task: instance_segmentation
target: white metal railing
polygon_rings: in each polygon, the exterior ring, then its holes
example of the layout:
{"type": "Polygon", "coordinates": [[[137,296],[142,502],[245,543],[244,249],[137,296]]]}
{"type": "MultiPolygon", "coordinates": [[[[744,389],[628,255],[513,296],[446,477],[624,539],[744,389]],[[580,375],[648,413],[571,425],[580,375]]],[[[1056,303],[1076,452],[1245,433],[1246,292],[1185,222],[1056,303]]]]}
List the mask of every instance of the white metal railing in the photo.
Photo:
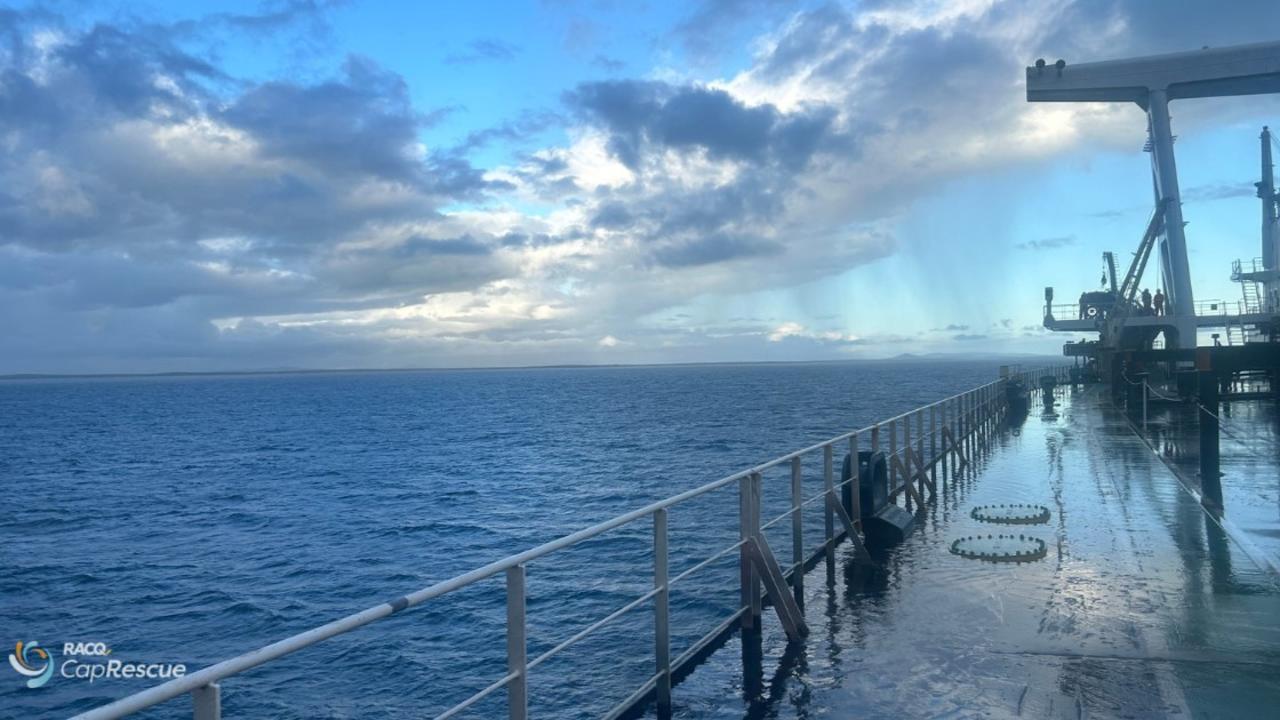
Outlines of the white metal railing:
{"type": "Polygon", "coordinates": [[[1096,320],[1104,316],[1109,308],[1105,308],[1092,304],[1087,304],[1083,307],[1078,303],[1058,303],[1056,304],[1046,304],[1044,308],[1045,318],[1050,320],[1059,321],[1084,320],[1096,320]]]}
{"type": "Polygon", "coordinates": [[[1265,266],[1262,257],[1256,257],[1246,262],[1240,259],[1232,260],[1232,270],[1231,279],[1234,281],[1240,281],[1244,273],[1259,273],[1265,271],[1265,266]]]}
{"type": "Polygon", "coordinates": [[[1205,317],[1210,316],[1237,316],[1261,313],[1260,309],[1244,302],[1238,301],[1204,300],[1195,302],[1195,312],[1197,316],[1205,317]]]}
{"type": "Polygon", "coordinates": [[[1004,384],[1007,379],[1022,379],[1029,393],[1039,392],[1043,376],[1067,381],[1068,366],[1057,366],[1019,373],[788,454],[659,501],[392,600],[289,637],[74,716],[80,720],[109,720],[122,717],[190,693],[196,720],[220,720],[222,680],[494,576],[505,574],[507,673],[436,717],[449,719],[505,687],[510,719],[527,719],[529,671],[646,602],[653,600],[655,673],[605,716],[615,717],[652,697],[663,711],[671,707],[672,674],[695,661],[738,623],[744,628],[760,627],[762,578],[748,555],[763,552],[773,560],[762,531],[791,518],[791,561],[783,574],[796,593],[802,591],[806,565],[824,556],[833,562],[835,545],[847,537],[860,547],[858,492],[852,492],[856,511],[846,514],[837,494],[844,486],[858,483],[858,462],[851,462],[851,478],[835,482],[834,458],[837,447],[845,443],[856,460],[861,437],[870,437],[870,449],[879,452],[887,439],[891,499],[902,493],[922,504],[925,489],[936,482],[940,466],[944,476],[960,471],[995,428],[1005,408],[1004,384]],[[530,660],[527,656],[525,580],[528,563],[645,518],[651,519],[653,531],[653,588],[530,660]],[[671,658],[669,587],[736,551],[742,555],[742,606],[675,658],[671,658]],[[673,507],[736,484],[739,488],[739,541],[710,555],[674,577],[669,577],[668,511],[673,507]],[[786,465],[790,468],[790,510],[764,523],[760,521],[762,472],[786,465]],[[803,544],[803,509],[818,501],[825,503],[824,543],[807,557],[803,544]],[[805,500],[802,490],[802,457],[817,453],[822,455],[824,491],[805,500]],[[845,530],[837,532],[837,518],[845,530]],[[926,413],[929,431],[924,431],[926,413]]]}

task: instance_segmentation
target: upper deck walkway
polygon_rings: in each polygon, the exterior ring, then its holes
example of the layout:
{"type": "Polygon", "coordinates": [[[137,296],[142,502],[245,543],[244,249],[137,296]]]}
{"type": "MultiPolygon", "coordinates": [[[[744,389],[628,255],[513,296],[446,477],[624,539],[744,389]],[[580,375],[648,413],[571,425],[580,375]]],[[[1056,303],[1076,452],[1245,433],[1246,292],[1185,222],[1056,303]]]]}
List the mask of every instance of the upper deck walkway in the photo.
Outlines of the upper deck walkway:
{"type": "MultiPolygon", "coordinates": [[[[1081,390],[1061,390],[1055,413],[1036,406],[1021,428],[997,433],[992,447],[928,506],[915,534],[872,569],[852,564],[848,548],[823,583],[821,565],[812,572],[806,594],[809,639],[782,652],[785,640],[775,622],[766,622],[763,641],[749,635],[741,657],[732,645],[717,653],[679,686],[678,717],[1161,717],[1252,718],[1274,716],[1280,706],[1280,586],[1276,576],[1223,530],[1097,386],[1081,390]],[[1047,541],[1048,557],[1028,564],[995,564],[951,555],[949,542],[963,535],[1009,532],[1009,527],[981,523],[968,515],[975,505],[1014,502],[1042,504],[1052,511],[1048,524],[1011,527],[1047,541]]],[[[1260,513],[1276,520],[1275,463],[1265,477],[1260,513]]],[[[1224,489],[1232,486],[1230,452],[1224,438],[1224,489]]]]}

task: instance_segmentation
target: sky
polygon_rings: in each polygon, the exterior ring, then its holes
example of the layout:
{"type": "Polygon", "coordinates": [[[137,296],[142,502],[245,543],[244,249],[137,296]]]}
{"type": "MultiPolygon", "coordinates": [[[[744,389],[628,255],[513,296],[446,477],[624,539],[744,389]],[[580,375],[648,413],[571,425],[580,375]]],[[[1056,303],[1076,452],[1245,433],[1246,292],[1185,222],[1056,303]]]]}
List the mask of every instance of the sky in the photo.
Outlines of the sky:
{"type": "MultiPolygon", "coordinates": [[[[1068,338],[1040,327],[1045,285],[1065,303],[1098,286],[1104,249],[1128,263],[1153,205],[1143,111],[1124,104],[1028,104],[1023,69],[1040,57],[1078,62],[1271,40],[1280,18],[1276,3],[1112,0],[929,0],[842,2],[561,0],[448,3],[298,1],[0,4],[0,373],[82,373],[808,360],[892,357],[905,353],[1057,353],[1068,338]]],[[[1229,262],[1259,255],[1257,182],[1259,128],[1280,116],[1276,96],[1176,102],[1172,111],[1196,299],[1238,299],[1229,262]]]]}

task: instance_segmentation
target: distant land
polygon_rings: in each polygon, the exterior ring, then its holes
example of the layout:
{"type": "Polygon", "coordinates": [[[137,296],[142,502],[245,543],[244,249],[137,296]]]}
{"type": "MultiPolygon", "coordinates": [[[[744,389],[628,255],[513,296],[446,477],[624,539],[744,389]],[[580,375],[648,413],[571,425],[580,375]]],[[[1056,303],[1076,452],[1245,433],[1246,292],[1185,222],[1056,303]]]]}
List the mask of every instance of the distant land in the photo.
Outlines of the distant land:
{"type": "Polygon", "coordinates": [[[359,373],[466,372],[500,371],[507,370],[640,368],[663,367],[782,365],[801,365],[949,361],[1001,361],[1020,362],[1039,361],[1049,363],[1062,360],[1061,356],[1024,353],[943,353],[935,352],[918,354],[906,353],[887,358],[857,358],[830,360],[693,362],[679,363],[558,364],[466,367],[352,368],[297,368],[289,367],[215,371],[180,371],[141,373],[20,373],[0,375],[0,381],[25,380],[66,379],[231,376],[330,374],[359,373]]]}

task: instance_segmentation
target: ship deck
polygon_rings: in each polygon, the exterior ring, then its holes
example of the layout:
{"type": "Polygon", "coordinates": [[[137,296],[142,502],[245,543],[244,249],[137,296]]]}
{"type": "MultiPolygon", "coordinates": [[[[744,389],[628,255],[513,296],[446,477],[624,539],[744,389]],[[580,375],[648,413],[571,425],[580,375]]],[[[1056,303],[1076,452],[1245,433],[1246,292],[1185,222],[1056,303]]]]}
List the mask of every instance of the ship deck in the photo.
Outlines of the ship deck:
{"type": "Polygon", "coordinates": [[[716,653],[679,686],[675,717],[1258,717],[1272,715],[1280,704],[1280,580],[1269,564],[1280,542],[1274,405],[1235,403],[1236,432],[1255,427],[1252,446],[1222,440],[1226,522],[1210,517],[1196,499],[1189,448],[1195,443],[1174,408],[1149,418],[1149,443],[1095,386],[1061,392],[1055,412],[1035,407],[1020,428],[1003,430],[965,472],[950,480],[917,520],[918,528],[903,545],[878,557],[879,567],[857,566],[847,546],[825,574],[821,563],[806,579],[805,603],[811,634],[805,643],[790,646],[771,617],[761,635],[749,634],[716,653]],[[950,542],[960,536],[1010,531],[969,517],[975,504],[1035,503],[1051,509],[1048,524],[1011,527],[1048,543],[1047,557],[1031,563],[994,563],[951,555],[950,542]],[[1270,457],[1258,455],[1258,447],[1272,448],[1270,457]]]}

